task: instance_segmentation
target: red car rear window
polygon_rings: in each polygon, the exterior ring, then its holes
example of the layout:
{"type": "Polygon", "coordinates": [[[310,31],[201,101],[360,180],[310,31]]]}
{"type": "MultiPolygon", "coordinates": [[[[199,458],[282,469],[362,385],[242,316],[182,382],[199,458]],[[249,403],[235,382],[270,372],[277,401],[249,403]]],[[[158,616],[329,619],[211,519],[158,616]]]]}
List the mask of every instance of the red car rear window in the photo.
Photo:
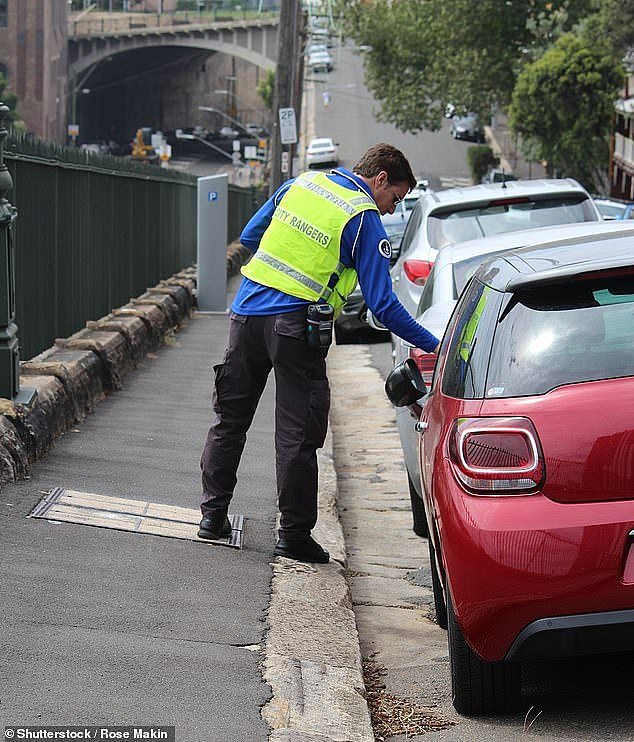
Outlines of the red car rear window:
{"type": "Polygon", "coordinates": [[[634,273],[627,275],[596,276],[591,280],[569,282],[564,285],[554,285],[517,294],[502,314],[496,328],[486,382],[485,397],[494,398],[541,394],[565,384],[634,375],[634,273]]]}

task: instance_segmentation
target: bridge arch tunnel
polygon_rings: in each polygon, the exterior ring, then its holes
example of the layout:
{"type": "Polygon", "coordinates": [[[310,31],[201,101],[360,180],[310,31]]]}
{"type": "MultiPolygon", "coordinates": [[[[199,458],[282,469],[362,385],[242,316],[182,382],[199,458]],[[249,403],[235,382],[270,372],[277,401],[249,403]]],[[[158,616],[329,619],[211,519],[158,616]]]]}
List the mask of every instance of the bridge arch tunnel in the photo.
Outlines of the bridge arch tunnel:
{"type": "MultiPolygon", "coordinates": [[[[262,66],[236,55],[199,46],[178,44],[173,46],[140,47],[102,57],[75,74],[73,111],[80,128],[79,143],[103,141],[113,141],[122,146],[129,143],[138,128],[145,126],[166,132],[178,128],[201,126],[211,129],[228,124],[221,115],[199,110],[200,106],[213,107],[244,123],[251,121],[262,123],[263,104],[257,92],[257,86],[267,72],[262,66]]],[[[265,61],[266,68],[273,64],[265,61]]]]}

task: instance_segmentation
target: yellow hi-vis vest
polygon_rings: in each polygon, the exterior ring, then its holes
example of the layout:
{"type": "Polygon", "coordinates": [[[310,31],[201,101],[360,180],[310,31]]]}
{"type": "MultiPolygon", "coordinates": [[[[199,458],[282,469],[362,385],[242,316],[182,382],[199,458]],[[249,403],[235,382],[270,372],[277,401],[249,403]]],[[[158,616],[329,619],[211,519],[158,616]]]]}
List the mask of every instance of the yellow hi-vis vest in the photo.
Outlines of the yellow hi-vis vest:
{"type": "Polygon", "coordinates": [[[341,235],[348,221],[365,210],[378,209],[373,199],[363,192],[355,191],[333,183],[323,172],[302,173],[289,188],[274,211],[270,225],[264,233],[257,251],[249,263],[242,268],[243,275],[256,282],[279,290],[292,296],[315,302],[323,300],[332,305],[337,315],[358,281],[355,269],[346,267],[339,261],[341,235]]]}

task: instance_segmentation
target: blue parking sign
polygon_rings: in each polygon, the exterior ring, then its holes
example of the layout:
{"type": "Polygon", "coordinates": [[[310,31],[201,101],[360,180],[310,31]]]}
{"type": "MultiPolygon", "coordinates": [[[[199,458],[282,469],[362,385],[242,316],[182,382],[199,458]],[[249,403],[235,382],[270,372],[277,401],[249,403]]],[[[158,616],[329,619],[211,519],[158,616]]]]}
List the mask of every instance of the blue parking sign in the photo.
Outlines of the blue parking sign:
{"type": "Polygon", "coordinates": [[[208,192],[208,201],[211,202],[216,201],[218,198],[218,192],[216,191],[212,191],[208,192]]]}

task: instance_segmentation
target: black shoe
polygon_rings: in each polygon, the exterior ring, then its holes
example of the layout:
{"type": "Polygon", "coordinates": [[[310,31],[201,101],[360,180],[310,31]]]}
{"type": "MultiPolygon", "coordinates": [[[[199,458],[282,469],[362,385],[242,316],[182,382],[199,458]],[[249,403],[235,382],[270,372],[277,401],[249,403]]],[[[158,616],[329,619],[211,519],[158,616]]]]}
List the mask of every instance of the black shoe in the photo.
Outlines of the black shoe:
{"type": "Polygon", "coordinates": [[[318,563],[324,564],[329,562],[330,557],[329,552],[323,549],[312,537],[308,536],[302,539],[292,540],[280,538],[275,546],[274,553],[275,556],[281,556],[305,562],[318,563]]]}
{"type": "Polygon", "coordinates": [[[202,539],[213,540],[218,540],[230,536],[232,531],[231,524],[227,516],[227,510],[220,510],[207,517],[203,517],[199,525],[198,537],[202,539]]]}

